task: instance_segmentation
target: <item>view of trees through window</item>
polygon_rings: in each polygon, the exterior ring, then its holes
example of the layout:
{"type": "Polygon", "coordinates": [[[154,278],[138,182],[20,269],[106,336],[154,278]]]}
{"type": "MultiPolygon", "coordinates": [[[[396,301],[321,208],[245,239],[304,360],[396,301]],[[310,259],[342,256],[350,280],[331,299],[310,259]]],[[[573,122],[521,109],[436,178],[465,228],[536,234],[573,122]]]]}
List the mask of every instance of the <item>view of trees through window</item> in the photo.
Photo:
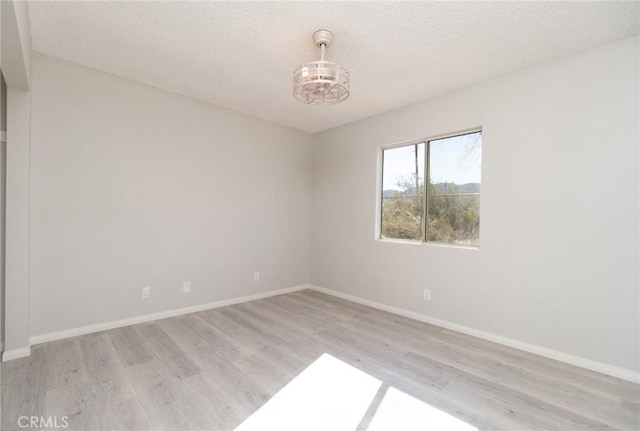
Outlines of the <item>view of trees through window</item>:
{"type": "Polygon", "coordinates": [[[479,221],[481,170],[481,155],[482,135],[480,131],[461,135],[432,140],[383,150],[381,237],[386,238],[420,240],[467,245],[479,245],[479,221]],[[425,196],[425,168],[429,180],[425,196]]]}

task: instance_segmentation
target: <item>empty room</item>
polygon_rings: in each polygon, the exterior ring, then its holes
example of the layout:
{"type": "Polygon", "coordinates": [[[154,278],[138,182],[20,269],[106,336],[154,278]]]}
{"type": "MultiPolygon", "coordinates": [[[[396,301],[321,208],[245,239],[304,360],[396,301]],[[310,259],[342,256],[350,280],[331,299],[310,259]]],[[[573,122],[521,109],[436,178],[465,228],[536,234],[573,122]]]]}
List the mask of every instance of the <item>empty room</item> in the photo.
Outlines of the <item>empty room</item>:
{"type": "Polygon", "coordinates": [[[1,134],[0,139],[0,382],[2,431],[27,430],[215,431],[640,430],[640,1],[493,1],[0,1],[1,134]]]}

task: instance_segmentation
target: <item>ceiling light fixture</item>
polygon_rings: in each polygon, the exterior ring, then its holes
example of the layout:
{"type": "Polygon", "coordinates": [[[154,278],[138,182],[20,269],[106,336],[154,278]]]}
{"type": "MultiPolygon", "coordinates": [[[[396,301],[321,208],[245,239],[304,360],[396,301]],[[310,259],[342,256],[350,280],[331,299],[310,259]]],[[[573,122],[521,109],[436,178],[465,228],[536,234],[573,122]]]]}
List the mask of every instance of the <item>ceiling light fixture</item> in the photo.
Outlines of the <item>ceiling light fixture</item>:
{"type": "Polygon", "coordinates": [[[325,50],[333,40],[333,33],[327,30],[318,30],[313,35],[314,42],[321,50],[321,60],[301,65],[294,71],[294,88],[293,95],[300,102],[311,105],[328,105],[340,103],[349,97],[350,87],[350,74],[342,65],[324,60],[324,56],[325,50]]]}

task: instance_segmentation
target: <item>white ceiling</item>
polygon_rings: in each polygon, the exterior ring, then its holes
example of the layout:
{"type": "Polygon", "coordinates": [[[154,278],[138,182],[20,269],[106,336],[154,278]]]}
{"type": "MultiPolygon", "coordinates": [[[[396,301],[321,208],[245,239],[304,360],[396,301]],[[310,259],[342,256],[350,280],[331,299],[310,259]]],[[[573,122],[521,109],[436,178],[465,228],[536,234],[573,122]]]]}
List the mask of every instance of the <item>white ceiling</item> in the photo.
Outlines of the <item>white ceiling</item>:
{"type": "Polygon", "coordinates": [[[639,33],[639,5],[638,1],[606,2],[247,2],[29,2],[34,50],[39,52],[312,133],[324,130],[433,97],[474,83],[578,52],[639,33]],[[320,58],[311,34],[321,27],[334,31],[334,41],[327,53],[327,59],[343,64],[352,74],[351,96],[345,103],[331,106],[306,106],[292,97],[292,74],[297,65],[320,58]]]}

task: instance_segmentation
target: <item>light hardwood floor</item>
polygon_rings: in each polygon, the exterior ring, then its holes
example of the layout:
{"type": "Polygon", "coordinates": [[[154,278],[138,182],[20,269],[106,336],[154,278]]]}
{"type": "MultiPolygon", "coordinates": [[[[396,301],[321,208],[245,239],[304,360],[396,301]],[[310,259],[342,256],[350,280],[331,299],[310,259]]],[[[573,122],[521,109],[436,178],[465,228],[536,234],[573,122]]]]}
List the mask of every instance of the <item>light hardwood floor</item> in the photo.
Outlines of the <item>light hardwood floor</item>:
{"type": "MultiPolygon", "coordinates": [[[[275,297],[33,346],[31,357],[4,363],[2,371],[2,431],[17,430],[19,416],[68,417],[69,430],[233,430],[325,352],[381,381],[386,388],[392,387],[482,430],[640,430],[640,386],[625,381],[384,312],[313,291],[306,290],[275,297]]],[[[367,429],[381,400],[376,397],[355,429],[367,429]]]]}

